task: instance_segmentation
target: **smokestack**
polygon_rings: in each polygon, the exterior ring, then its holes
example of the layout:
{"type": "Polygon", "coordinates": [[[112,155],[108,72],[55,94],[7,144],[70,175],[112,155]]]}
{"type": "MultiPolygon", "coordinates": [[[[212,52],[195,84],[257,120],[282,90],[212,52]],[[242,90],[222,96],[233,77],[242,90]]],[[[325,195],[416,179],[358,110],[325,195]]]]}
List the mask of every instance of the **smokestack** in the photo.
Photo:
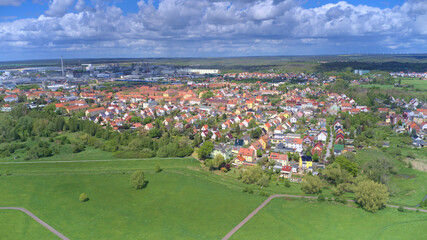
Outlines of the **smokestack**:
{"type": "Polygon", "coordinates": [[[61,64],[62,76],[64,76],[64,67],[63,62],[63,58],[61,55],[61,64]]]}

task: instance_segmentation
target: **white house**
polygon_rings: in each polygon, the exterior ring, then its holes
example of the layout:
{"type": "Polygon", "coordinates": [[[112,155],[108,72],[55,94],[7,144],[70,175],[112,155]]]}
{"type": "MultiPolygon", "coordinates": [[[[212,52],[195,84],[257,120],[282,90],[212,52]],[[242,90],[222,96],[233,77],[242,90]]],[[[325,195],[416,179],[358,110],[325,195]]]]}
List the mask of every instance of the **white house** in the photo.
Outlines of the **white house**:
{"type": "Polygon", "coordinates": [[[317,140],[320,141],[326,142],[327,138],[327,133],[324,131],[320,131],[318,135],[317,136],[317,140]]]}

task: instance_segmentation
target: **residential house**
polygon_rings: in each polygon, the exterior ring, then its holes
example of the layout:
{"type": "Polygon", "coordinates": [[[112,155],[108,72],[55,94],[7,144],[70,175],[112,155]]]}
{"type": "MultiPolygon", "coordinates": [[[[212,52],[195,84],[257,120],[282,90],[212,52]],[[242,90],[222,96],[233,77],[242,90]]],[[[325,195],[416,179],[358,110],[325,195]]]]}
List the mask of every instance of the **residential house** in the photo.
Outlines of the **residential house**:
{"type": "Polygon", "coordinates": [[[290,178],[292,176],[292,172],[293,172],[292,166],[286,165],[284,166],[283,166],[280,172],[280,177],[286,178],[290,178]]]}
{"type": "Polygon", "coordinates": [[[254,149],[250,148],[240,148],[238,154],[239,156],[243,157],[245,162],[253,163],[254,162],[256,157],[256,153],[254,149]]]}
{"type": "Polygon", "coordinates": [[[322,130],[318,133],[317,137],[317,141],[321,141],[326,142],[327,140],[327,132],[323,130],[322,130]]]}
{"type": "Polygon", "coordinates": [[[311,167],[312,167],[313,161],[312,162],[312,157],[310,156],[300,156],[299,163],[299,167],[303,169],[307,169],[311,167]]]}
{"type": "Polygon", "coordinates": [[[275,161],[276,163],[280,163],[282,167],[283,166],[288,164],[288,156],[287,154],[283,154],[272,152],[269,157],[269,161],[275,161]]]}

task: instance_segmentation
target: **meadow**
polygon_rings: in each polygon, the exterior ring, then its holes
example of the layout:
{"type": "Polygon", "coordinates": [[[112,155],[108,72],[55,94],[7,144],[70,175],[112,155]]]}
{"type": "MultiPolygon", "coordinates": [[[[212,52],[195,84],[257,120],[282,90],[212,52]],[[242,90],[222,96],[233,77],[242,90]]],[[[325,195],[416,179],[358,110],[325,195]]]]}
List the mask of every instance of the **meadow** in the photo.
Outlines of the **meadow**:
{"type": "MultiPolygon", "coordinates": [[[[277,193],[303,195],[299,184],[292,183],[290,188],[286,188],[283,182],[272,179],[268,187],[262,189],[253,185],[254,194],[242,192],[246,185],[236,180],[237,175],[233,170],[227,173],[207,171],[201,167],[199,161],[190,158],[112,159],[103,159],[108,161],[41,162],[33,160],[21,163],[0,163],[0,206],[12,206],[23,207],[29,210],[70,239],[220,239],[267,198],[261,192],[273,194],[277,193]],[[130,186],[129,177],[131,172],[139,169],[144,171],[148,184],[143,190],[135,190],[130,186]],[[90,200],[84,203],[79,202],[78,197],[81,192],[87,193],[90,200]],[[162,170],[159,174],[154,171],[156,164],[160,164],[162,170]]],[[[267,207],[267,215],[261,212],[235,235],[235,239],[259,239],[268,236],[274,239],[286,233],[287,229],[296,234],[305,231],[301,238],[311,237],[314,230],[303,228],[307,223],[314,228],[315,232],[327,233],[340,238],[345,231],[356,232],[365,230],[367,219],[373,216],[371,222],[382,221],[381,226],[386,227],[396,223],[395,218],[386,217],[401,214],[406,221],[418,221],[423,213],[399,213],[394,209],[387,209],[376,214],[372,214],[362,210],[336,203],[308,203],[301,200],[291,200],[277,206],[278,200],[274,200],[267,207]],[[336,233],[330,226],[340,225],[340,232],[336,233]],[[342,221],[352,221],[355,225],[343,224],[342,221]],[[328,219],[328,224],[321,222],[324,217],[328,219]],[[279,220],[288,215],[290,219],[279,220]],[[252,221],[261,221],[253,226],[252,221]],[[321,223],[320,227],[314,224],[321,223]]],[[[0,236],[7,236],[7,239],[56,239],[54,235],[22,213],[9,210],[0,210],[0,236]]],[[[400,199],[406,203],[418,198],[418,193],[400,199]]],[[[323,194],[328,197],[332,196],[329,189],[324,189],[323,194]]],[[[346,193],[346,199],[352,199],[352,194],[346,193]]],[[[330,235],[321,235],[325,238],[330,235]]]]}
{"type": "Polygon", "coordinates": [[[384,209],[377,213],[371,213],[361,210],[354,205],[344,206],[344,204],[324,202],[325,203],[290,200],[286,200],[282,198],[277,198],[273,200],[230,238],[231,240],[244,239],[356,239],[427,239],[427,214],[419,212],[398,212],[395,208],[384,209]]]}
{"type": "MultiPolygon", "coordinates": [[[[424,197],[427,193],[427,173],[407,167],[407,163],[404,161],[399,161],[397,157],[387,152],[384,152],[378,149],[364,149],[357,152],[356,157],[356,161],[360,166],[375,159],[390,159],[394,164],[394,169],[395,173],[390,177],[389,186],[391,193],[389,200],[389,203],[398,205],[413,206],[417,205],[424,197]]],[[[422,153],[426,150],[414,150],[406,149],[401,153],[415,152],[420,159],[425,159],[422,153]]]]}
{"type": "Polygon", "coordinates": [[[409,84],[409,87],[394,87],[394,85],[390,85],[372,84],[367,84],[361,85],[359,86],[368,87],[377,87],[381,89],[401,89],[409,91],[427,91],[427,81],[416,78],[404,77],[406,78],[396,78],[396,81],[401,80],[401,84],[404,86],[409,84]],[[410,86],[413,85],[413,88],[410,86]]]}
{"type": "MultiPolygon", "coordinates": [[[[70,239],[219,239],[228,232],[230,227],[235,225],[261,203],[265,198],[258,195],[250,195],[229,188],[222,184],[207,180],[207,178],[199,175],[196,167],[198,162],[193,159],[174,159],[183,164],[172,164],[170,160],[150,160],[132,163],[145,171],[148,184],[143,190],[134,190],[129,183],[129,176],[128,172],[113,173],[109,171],[114,168],[124,170],[134,169],[125,166],[121,168],[104,162],[97,162],[98,167],[90,165],[84,169],[79,163],[71,172],[66,170],[71,164],[63,165],[63,172],[59,166],[46,171],[46,166],[59,165],[55,163],[50,163],[46,165],[28,164],[21,164],[32,170],[18,172],[12,171],[12,175],[0,177],[0,188],[2,192],[0,199],[0,206],[20,206],[29,210],[70,239]],[[86,192],[91,200],[84,203],[79,202],[78,197],[81,192],[86,192]],[[154,166],[159,161],[164,171],[158,173],[154,173],[154,166]],[[88,168],[93,168],[92,173],[85,172],[88,168]],[[175,167],[165,167],[169,164],[175,167]],[[28,175],[23,172],[32,173],[28,175]]],[[[29,226],[26,219],[18,217],[0,221],[0,237],[8,231],[7,226],[14,225],[17,233],[23,232],[29,236],[44,236],[43,227],[29,226]]],[[[17,234],[7,239],[22,239],[22,234],[17,234]]],[[[9,211],[7,214],[21,214],[9,211]]],[[[7,210],[0,210],[2,215],[7,210]]]]}

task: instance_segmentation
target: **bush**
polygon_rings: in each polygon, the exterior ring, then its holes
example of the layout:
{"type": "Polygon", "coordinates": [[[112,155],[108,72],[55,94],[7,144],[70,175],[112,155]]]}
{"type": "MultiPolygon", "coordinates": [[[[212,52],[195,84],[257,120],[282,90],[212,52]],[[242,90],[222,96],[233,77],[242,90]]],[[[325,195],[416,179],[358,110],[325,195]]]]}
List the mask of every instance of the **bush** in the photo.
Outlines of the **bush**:
{"type": "Polygon", "coordinates": [[[339,189],[335,187],[334,186],[331,190],[331,192],[334,196],[338,196],[342,195],[342,191],[339,189]]]}
{"type": "Polygon", "coordinates": [[[130,182],[132,187],[138,190],[138,189],[142,189],[145,185],[144,176],[144,172],[142,170],[138,170],[134,172],[133,172],[130,178],[130,182]]]}
{"type": "Polygon", "coordinates": [[[319,202],[324,202],[325,201],[325,197],[321,194],[320,194],[317,199],[319,202]]]}
{"type": "Polygon", "coordinates": [[[75,145],[72,150],[73,153],[77,153],[81,152],[85,150],[85,146],[83,145],[75,145]]]}
{"type": "Polygon", "coordinates": [[[259,193],[260,196],[268,197],[271,195],[267,193],[262,191],[262,192],[259,193]]]}
{"type": "Polygon", "coordinates": [[[284,182],[284,186],[288,188],[291,187],[291,184],[289,180],[287,179],[285,179],[284,182]]]}
{"type": "Polygon", "coordinates": [[[301,183],[301,188],[305,193],[310,194],[315,194],[320,192],[322,187],[322,183],[319,177],[317,176],[306,176],[303,180],[302,185],[301,183]]]}
{"type": "Polygon", "coordinates": [[[162,170],[159,163],[157,163],[155,167],[155,172],[158,173],[162,171],[162,170]]]}
{"type": "Polygon", "coordinates": [[[85,193],[81,193],[79,197],[79,201],[81,202],[85,202],[89,200],[88,195],[85,193]]]}
{"type": "Polygon", "coordinates": [[[252,188],[249,188],[248,191],[249,194],[253,194],[254,192],[252,188]]]}
{"type": "Polygon", "coordinates": [[[404,208],[401,206],[399,206],[397,210],[400,212],[404,212],[404,208]]]}
{"type": "Polygon", "coordinates": [[[386,185],[379,183],[377,183],[371,180],[366,180],[359,183],[355,189],[356,201],[366,210],[372,212],[376,212],[383,207],[384,207],[388,199],[389,193],[386,185]]]}

